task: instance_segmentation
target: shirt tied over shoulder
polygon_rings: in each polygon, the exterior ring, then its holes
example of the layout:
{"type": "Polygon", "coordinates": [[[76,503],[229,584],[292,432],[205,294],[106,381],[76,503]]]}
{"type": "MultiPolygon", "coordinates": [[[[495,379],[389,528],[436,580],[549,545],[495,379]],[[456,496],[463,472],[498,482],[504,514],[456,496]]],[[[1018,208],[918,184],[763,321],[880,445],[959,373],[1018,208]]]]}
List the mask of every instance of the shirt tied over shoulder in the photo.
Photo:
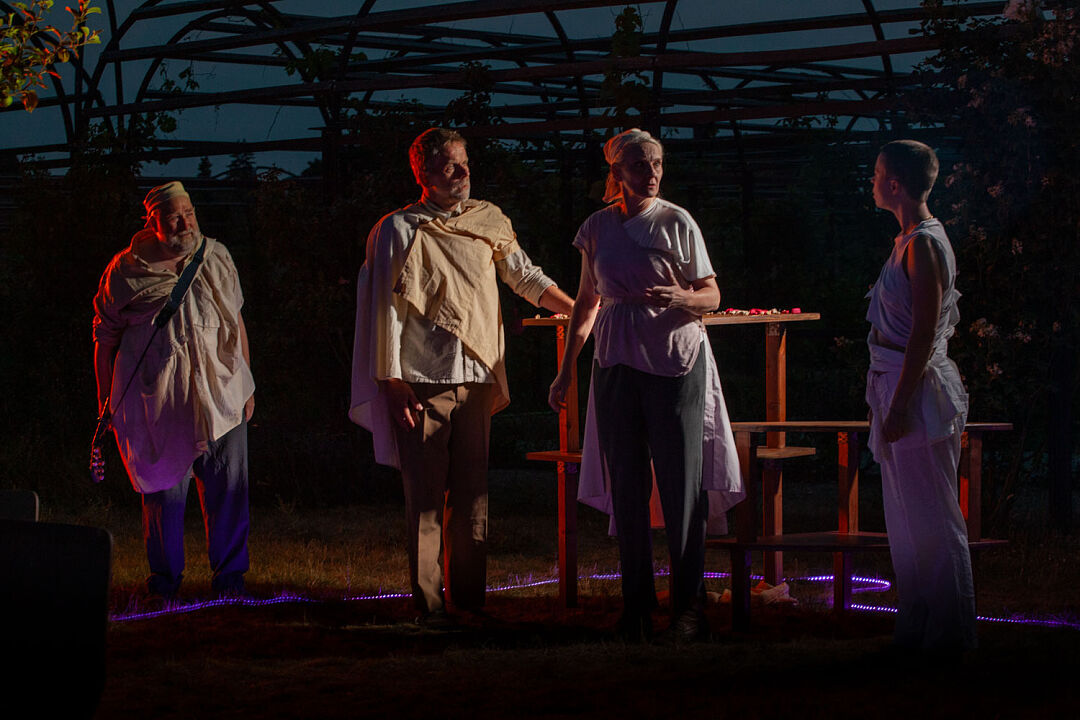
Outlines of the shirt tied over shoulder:
{"type": "Polygon", "coordinates": [[[409,382],[445,383],[494,382],[498,387],[492,413],[506,406],[509,400],[504,363],[504,338],[496,277],[534,306],[554,282],[531,262],[517,241],[511,222],[493,203],[471,199],[462,202],[455,212],[445,212],[421,201],[384,216],[369,233],[365,261],[358,275],[350,419],[373,432],[376,462],[398,468],[399,456],[385,398],[378,381],[396,377],[409,382]]]}
{"type": "MultiPolygon", "coordinates": [[[[106,268],[94,300],[93,336],[96,343],[117,348],[110,391],[110,405],[118,446],[132,482],[140,493],[169,489],[186,476],[194,460],[205,451],[207,442],[218,439],[242,422],[245,401],[254,393],[254,379],[243,356],[239,326],[243,297],[235,266],[226,247],[208,237],[204,259],[175,315],[155,335],[152,320],[164,304],[180,276],[175,272],[154,270],[140,257],[140,249],[157,240],[147,228],[135,234],[129,247],[116,255],[106,268]],[[147,354],[136,368],[145,347],[147,354]]],[[[184,268],[192,261],[191,255],[183,261],[184,268]]]]}
{"type": "Polygon", "coordinates": [[[437,217],[418,227],[394,290],[428,320],[458,337],[468,350],[499,378],[498,384],[505,390],[504,342],[496,278],[495,263],[518,251],[519,247],[509,219],[491,203],[471,201],[462,213],[445,218],[437,217]]]}

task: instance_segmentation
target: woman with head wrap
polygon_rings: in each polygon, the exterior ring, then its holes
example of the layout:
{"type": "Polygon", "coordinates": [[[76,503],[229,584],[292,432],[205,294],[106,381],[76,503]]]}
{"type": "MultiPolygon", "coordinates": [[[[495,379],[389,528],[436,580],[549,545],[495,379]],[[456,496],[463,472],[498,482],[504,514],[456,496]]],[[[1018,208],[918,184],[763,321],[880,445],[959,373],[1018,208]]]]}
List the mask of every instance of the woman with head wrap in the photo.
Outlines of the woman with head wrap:
{"type": "Polygon", "coordinates": [[[653,569],[649,503],[655,475],[670,552],[671,635],[676,642],[707,638],[708,630],[704,614],[704,544],[712,494],[717,518],[743,495],[738,462],[715,367],[701,316],[719,306],[720,294],[700,230],[687,211],[658,197],[663,170],[663,146],[649,133],[634,128],[609,139],[603,151],[610,168],[604,200],[613,203],[585,219],[573,243],[582,253],[581,276],[561,368],[550,389],[549,402],[555,410],[564,407],[571,371],[589,334],[596,338],[583,464],[580,499],[612,513],[619,545],[624,609],[617,630],[629,640],[648,639],[652,629],[651,611],[657,606],[653,569]]]}

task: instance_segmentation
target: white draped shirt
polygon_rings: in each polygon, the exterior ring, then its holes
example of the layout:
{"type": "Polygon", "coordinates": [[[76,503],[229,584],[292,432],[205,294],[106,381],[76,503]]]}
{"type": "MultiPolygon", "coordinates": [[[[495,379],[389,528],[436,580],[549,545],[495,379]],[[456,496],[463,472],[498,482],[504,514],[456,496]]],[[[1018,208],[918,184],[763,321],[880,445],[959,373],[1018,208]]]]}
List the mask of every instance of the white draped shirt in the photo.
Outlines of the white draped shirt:
{"type": "MultiPolygon", "coordinates": [[[[243,297],[236,268],[226,246],[207,237],[204,259],[175,315],[155,335],[152,321],[180,277],[171,270],[154,270],[140,257],[140,249],[157,240],[146,228],[133,236],[130,247],[115,256],[104,272],[94,301],[93,340],[107,346],[118,346],[111,383],[110,410],[120,453],[135,489],[143,494],[171,488],[187,476],[195,459],[207,450],[207,442],[219,439],[242,422],[245,403],[255,390],[252,374],[242,352],[239,324],[243,297]],[[136,364],[149,341],[147,353],[137,369],[136,364]]],[[[183,261],[187,268],[194,253],[183,261]]]]}
{"type": "Polygon", "coordinates": [[[889,457],[889,445],[880,435],[880,426],[889,410],[902,367],[904,354],[912,329],[912,303],[911,284],[904,268],[905,257],[912,240],[918,236],[925,236],[939,259],[945,277],[940,314],[936,322],[931,357],[907,408],[907,433],[893,445],[897,447],[924,446],[947,439],[963,431],[968,409],[968,398],[957,366],[947,355],[947,344],[959,320],[958,302],[960,294],[955,285],[957,271],[955,257],[943,225],[935,218],[929,218],[916,226],[910,233],[897,235],[892,252],[867,296],[870,302],[866,318],[872,326],[868,339],[870,366],[867,381],[866,400],[873,413],[869,446],[878,460],[889,457]]]}

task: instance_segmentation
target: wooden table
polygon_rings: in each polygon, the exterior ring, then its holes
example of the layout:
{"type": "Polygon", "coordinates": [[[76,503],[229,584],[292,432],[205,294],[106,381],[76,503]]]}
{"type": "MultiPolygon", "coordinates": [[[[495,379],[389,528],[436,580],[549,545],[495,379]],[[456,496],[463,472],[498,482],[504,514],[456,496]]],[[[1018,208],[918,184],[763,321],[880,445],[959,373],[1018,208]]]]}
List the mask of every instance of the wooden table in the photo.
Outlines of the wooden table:
{"type": "MultiPolygon", "coordinates": [[[[579,423],[578,381],[576,367],[572,371],[566,398],[566,408],[559,413],[559,449],[526,453],[528,459],[555,463],[557,480],[558,508],[558,555],[560,598],[565,607],[574,607],[577,603],[577,530],[576,503],[581,456],[581,435],[579,423]]],[[[770,421],[786,421],[786,336],[788,323],[820,320],[820,313],[744,315],[709,314],[704,317],[705,326],[732,325],[765,325],[765,363],[766,419],[770,421]]],[[[764,479],[767,488],[778,492],[782,486],[781,459],[814,454],[813,448],[788,448],[783,432],[770,432],[765,445],[757,451],[764,462],[764,479]]],[[[555,372],[560,367],[565,350],[566,332],[570,318],[539,317],[522,320],[525,327],[554,327],[556,334],[555,372]]],[[[780,556],[778,552],[768,555],[769,573],[774,577],[782,573],[780,556]]],[[[777,533],[782,532],[782,515],[763,519],[764,526],[777,533]]]]}
{"type": "MultiPolygon", "coordinates": [[[[850,606],[852,559],[854,551],[888,551],[888,541],[885,533],[860,532],[858,514],[858,480],[860,437],[869,434],[868,421],[773,421],[769,422],[732,422],[744,477],[747,481],[747,498],[735,507],[735,538],[709,539],[708,546],[728,548],[731,560],[733,626],[740,631],[749,628],[751,583],[751,552],[758,549],[767,553],[788,550],[834,552],[834,610],[842,613],[850,606]],[[757,435],[776,432],[836,433],[838,446],[837,530],[784,535],[765,524],[759,534],[755,521],[755,510],[758,492],[756,478],[763,477],[762,502],[764,518],[775,517],[782,526],[782,493],[780,487],[770,487],[757,466],[762,462],[757,435]]],[[[958,479],[958,499],[967,524],[969,545],[974,549],[1005,544],[1004,541],[983,538],[981,526],[981,469],[982,435],[987,432],[1012,430],[1011,423],[972,422],[967,424],[962,440],[958,479]]]]}

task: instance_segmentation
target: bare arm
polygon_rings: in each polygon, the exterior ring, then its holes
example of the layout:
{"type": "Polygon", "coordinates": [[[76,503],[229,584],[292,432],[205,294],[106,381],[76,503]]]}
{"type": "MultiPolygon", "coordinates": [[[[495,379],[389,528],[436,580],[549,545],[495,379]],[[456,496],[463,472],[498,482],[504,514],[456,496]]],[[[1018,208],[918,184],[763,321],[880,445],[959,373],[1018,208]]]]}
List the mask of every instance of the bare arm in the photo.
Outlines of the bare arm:
{"type": "Polygon", "coordinates": [[[557,286],[553,285],[546,288],[541,295],[539,301],[540,306],[554,313],[570,315],[574,306],[574,301],[563,291],[557,286]]]}
{"type": "Polygon", "coordinates": [[[570,382],[572,371],[583,346],[591,332],[598,310],[600,298],[598,294],[584,254],[582,254],[581,276],[577,295],[572,307],[565,350],[559,372],[549,389],[549,405],[557,412],[566,406],[565,398],[570,382]]]}
{"type": "Polygon", "coordinates": [[[720,293],[715,276],[695,280],[690,283],[690,288],[683,288],[669,271],[670,284],[665,286],[655,286],[646,290],[645,295],[646,301],[653,305],[663,308],[680,308],[696,315],[703,315],[716,309],[720,302],[720,293]]]}
{"type": "Polygon", "coordinates": [[[907,407],[931,357],[937,321],[941,310],[943,291],[939,259],[925,236],[919,235],[910,242],[905,261],[905,268],[911,283],[912,297],[912,330],[907,343],[899,379],[882,429],[884,438],[888,443],[901,439],[907,431],[905,420],[907,407]]]}
{"type": "Polygon", "coordinates": [[[94,345],[94,364],[97,389],[98,411],[100,415],[105,409],[111,391],[112,379],[118,345],[107,345],[98,340],[94,345]]]}

